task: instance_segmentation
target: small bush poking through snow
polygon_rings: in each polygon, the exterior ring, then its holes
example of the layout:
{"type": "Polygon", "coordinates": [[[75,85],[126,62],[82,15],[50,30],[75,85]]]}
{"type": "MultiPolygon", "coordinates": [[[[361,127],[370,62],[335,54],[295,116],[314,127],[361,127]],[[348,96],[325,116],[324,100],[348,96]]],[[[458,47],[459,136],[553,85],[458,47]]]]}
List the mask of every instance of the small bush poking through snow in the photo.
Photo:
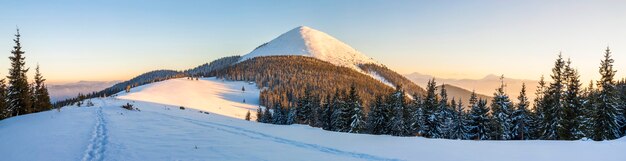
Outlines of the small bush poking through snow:
{"type": "Polygon", "coordinates": [[[133,105],[129,103],[125,104],[127,105],[122,105],[121,107],[128,110],[134,110],[133,105]]]}
{"type": "Polygon", "coordinates": [[[181,110],[185,110],[185,107],[181,106],[178,108],[181,110]]]}

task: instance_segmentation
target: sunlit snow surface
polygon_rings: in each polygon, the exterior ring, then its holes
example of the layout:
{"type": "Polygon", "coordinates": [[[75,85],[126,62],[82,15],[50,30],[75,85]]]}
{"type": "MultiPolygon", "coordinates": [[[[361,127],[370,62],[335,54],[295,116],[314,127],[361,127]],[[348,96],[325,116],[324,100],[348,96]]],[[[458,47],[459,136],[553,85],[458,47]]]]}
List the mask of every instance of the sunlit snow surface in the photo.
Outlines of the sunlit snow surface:
{"type": "Polygon", "coordinates": [[[242,56],[241,61],[256,57],[265,56],[290,55],[295,55],[313,57],[340,66],[348,67],[359,71],[363,71],[357,66],[360,64],[366,64],[368,63],[379,64],[372,59],[362,54],[355,49],[335,38],[323,32],[305,26],[301,26],[287,32],[272,40],[266,44],[259,47],[246,55],[242,56]]]}
{"type": "Polygon", "coordinates": [[[604,161],[625,161],[626,139],[600,142],[588,141],[467,141],[367,135],[331,132],[302,125],[272,125],[246,121],[241,119],[240,109],[255,108],[254,99],[240,104],[240,99],[253,97],[241,92],[241,86],[258,98],[258,89],[245,82],[227,82],[211,78],[197,81],[182,79],[169,80],[137,87],[129,93],[122,92],[118,98],[101,98],[90,100],[96,105],[92,107],[66,106],[59,113],[55,110],[15,117],[0,121],[0,160],[20,161],[25,160],[43,161],[58,160],[138,160],[283,160],[287,161],[306,160],[387,160],[494,161],[508,160],[519,161],[556,161],[560,160],[577,161],[599,160],[604,161]],[[130,111],[120,108],[121,104],[131,103],[142,111],[130,111]],[[199,113],[196,109],[212,112],[210,114],[199,113]],[[179,110],[180,105],[189,107],[185,110],[179,110]],[[220,106],[212,106],[213,102],[220,106]],[[228,116],[217,115],[221,113],[228,116]]]}

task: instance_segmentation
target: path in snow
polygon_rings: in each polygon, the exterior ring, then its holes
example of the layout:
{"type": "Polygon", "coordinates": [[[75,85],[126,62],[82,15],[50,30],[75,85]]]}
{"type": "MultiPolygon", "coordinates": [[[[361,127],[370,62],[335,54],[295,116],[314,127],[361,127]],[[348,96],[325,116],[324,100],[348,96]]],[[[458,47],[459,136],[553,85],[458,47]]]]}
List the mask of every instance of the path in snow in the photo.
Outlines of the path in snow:
{"type": "Polygon", "coordinates": [[[386,158],[363,153],[359,153],[346,151],[314,144],[306,143],[274,136],[263,133],[245,129],[238,127],[212,122],[205,122],[188,118],[175,116],[156,112],[149,112],[156,114],[168,117],[174,119],[183,121],[197,125],[203,127],[215,129],[229,133],[250,138],[253,139],[270,141],[274,142],[293,146],[309,150],[313,150],[334,155],[349,157],[366,160],[401,160],[399,159],[386,158]]]}
{"type": "MultiPolygon", "coordinates": [[[[102,106],[98,107],[97,106],[96,114],[97,118],[96,119],[96,124],[95,124],[91,140],[85,152],[82,160],[85,161],[100,161],[104,160],[104,156],[103,155],[105,150],[105,146],[107,142],[107,134],[106,123],[102,110],[102,106]]],[[[105,104],[105,101],[102,101],[103,105],[105,104]]]]}

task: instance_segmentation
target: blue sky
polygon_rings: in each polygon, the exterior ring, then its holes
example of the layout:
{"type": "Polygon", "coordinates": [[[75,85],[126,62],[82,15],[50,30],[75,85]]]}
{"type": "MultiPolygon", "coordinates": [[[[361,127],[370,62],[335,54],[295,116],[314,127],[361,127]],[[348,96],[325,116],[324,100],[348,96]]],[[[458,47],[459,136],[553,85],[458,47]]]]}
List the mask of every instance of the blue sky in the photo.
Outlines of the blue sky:
{"type": "MultiPolygon", "coordinates": [[[[294,0],[274,1],[109,1],[41,1],[21,0],[0,2],[0,45],[8,58],[16,25],[21,28],[28,67],[39,63],[45,76],[52,82],[68,82],[82,80],[123,80],[154,69],[187,69],[223,56],[246,54],[255,47],[276,37],[282,33],[301,25],[309,26],[332,35],[400,73],[418,72],[449,78],[479,78],[489,74],[503,74],[507,77],[537,79],[540,75],[549,73],[553,61],[559,51],[571,58],[582,74],[585,81],[596,77],[603,49],[609,44],[613,50],[619,77],[626,64],[626,1],[589,1],[585,2],[551,1],[372,1],[361,0],[349,1],[298,1],[294,0]]],[[[0,69],[6,68],[10,62],[0,60],[0,69]]],[[[0,75],[7,74],[0,70],[0,75]]]]}

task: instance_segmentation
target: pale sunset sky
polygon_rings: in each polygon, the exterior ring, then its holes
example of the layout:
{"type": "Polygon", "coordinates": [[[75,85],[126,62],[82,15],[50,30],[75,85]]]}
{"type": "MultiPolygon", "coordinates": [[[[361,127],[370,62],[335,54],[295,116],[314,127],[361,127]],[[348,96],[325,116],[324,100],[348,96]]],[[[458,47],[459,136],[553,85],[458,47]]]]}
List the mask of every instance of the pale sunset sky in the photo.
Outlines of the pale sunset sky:
{"type": "Polygon", "coordinates": [[[0,55],[0,75],[7,75],[9,61],[16,25],[21,29],[27,65],[33,69],[39,62],[43,74],[51,83],[72,82],[83,80],[97,81],[126,80],[145,72],[158,69],[184,70],[225,56],[246,54],[259,45],[272,39],[293,28],[304,25],[327,33],[402,74],[417,72],[445,78],[481,78],[489,74],[504,75],[511,78],[538,79],[542,74],[548,76],[557,54],[561,51],[566,58],[571,58],[575,67],[579,70],[585,83],[598,77],[598,69],[603,50],[609,45],[613,51],[618,78],[622,78],[626,70],[626,1],[547,1],[543,0],[523,1],[494,0],[490,1],[451,1],[323,0],[308,1],[286,0],[243,1],[239,0],[217,1],[163,1],[141,0],[46,1],[21,0],[17,1],[0,1],[0,55]]]}

